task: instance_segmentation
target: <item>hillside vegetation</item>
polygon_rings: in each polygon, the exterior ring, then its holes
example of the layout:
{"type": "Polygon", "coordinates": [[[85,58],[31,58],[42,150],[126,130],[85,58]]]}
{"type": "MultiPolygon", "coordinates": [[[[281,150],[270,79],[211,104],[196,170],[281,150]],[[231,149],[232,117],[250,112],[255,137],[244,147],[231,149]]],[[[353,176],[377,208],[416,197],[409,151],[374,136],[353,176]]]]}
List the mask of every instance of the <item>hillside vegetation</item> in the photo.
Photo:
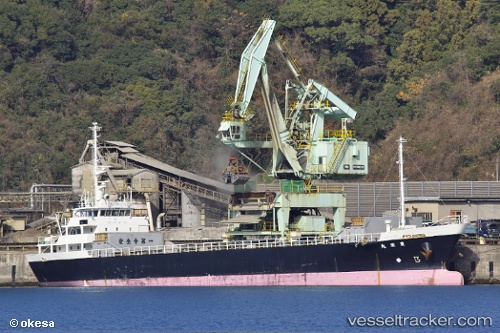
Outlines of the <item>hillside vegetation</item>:
{"type": "MultiPolygon", "coordinates": [[[[228,107],[226,100],[234,94],[240,55],[263,18],[269,17],[277,21],[275,36],[280,35],[306,78],[313,78],[330,88],[359,113],[352,127],[360,139],[369,141],[372,148],[369,181],[393,180],[386,172],[396,152],[396,140],[401,135],[407,138],[407,175],[409,179],[444,180],[495,180],[495,160],[500,154],[500,5],[497,1],[463,0],[416,0],[410,1],[380,0],[182,0],[2,0],[0,6],[0,191],[25,191],[34,183],[70,183],[70,169],[77,161],[90,134],[88,127],[96,121],[104,128],[103,139],[124,141],[135,145],[143,153],[177,167],[206,176],[217,177],[219,162],[231,153],[215,137],[221,116],[228,107]]],[[[283,94],[285,80],[292,78],[276,52],[270,49],[267,59],[272,83],[279,96],[283,94]]],[[[262,105],[257,97],[253,106],[259,116],[252,129],[265,131],[262,105]]]]}

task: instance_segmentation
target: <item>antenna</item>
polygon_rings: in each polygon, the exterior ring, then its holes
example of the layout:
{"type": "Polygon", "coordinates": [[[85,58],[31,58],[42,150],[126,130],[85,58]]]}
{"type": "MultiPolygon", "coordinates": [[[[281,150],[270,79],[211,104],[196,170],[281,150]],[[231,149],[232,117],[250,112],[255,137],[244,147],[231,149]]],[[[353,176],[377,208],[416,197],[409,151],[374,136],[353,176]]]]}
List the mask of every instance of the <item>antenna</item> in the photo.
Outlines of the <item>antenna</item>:
{"type": "Polygon", "coordinates": [[[404,168],[403,157],[403,143],[408,141],[407,140],[401,137],[400,137],[398,141],[399,145],[399,158],[398,162],[399,166],[399,171],[400,193],[400,208],[401,212],[400,219],[400,227],[404,227],[406,223],[405,220],[405,206],[404,185],[404,172],[403,166],[404,168]]]}

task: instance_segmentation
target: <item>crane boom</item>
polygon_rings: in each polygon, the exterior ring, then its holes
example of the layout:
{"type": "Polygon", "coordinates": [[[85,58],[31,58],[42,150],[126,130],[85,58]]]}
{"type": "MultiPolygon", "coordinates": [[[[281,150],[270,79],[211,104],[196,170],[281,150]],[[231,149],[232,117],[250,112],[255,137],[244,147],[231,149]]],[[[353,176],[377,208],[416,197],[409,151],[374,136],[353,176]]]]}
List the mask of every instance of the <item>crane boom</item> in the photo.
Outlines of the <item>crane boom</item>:
{"type": "Polygon", "coordinates": [[[247,112],[247,108],[253,93],[261,68],[266,65],[264,60],[273,31],[276,22],[272,20],[265,20],[263,22],[254,36],[243,52],[241,58],[238,79],[234,98],[234,102],[232,106],[233,114],[234,118],[246,118],[250,116],[247,112]]]}
{"type": "MultiPolygon", "coordinates": [[[[272,149],[272,169],[267,173],[281,179],[358,178],[367,174],[369,149],[367,143],[354,139],[352,131],[347,130],[347,123],[353,121],[357,113],[350,106],[323,85],[311,79],[307,84],[303,83],[294,61],[278,42],[277,47],[291,71],[298,85],[287,80],[285,88],[286,93],[283,113],[271,87],[265,57],[276,22],[272,20],[264,20],[242,54],[235,94],[234,102],[231,106],[231,110],[225,113],[218,131],[223,143],[237,150],[252,148],[263,148],[272,149]],[[248,109],[257,81],[260,77],[261,91],[270,132],[270,139],[248,139],[246,125],[253,115],[248,109]],[[341,122],[341,128],[336,130],[325,130],[325,120],[341,122]],[[289,90],[295,93],[296,101],[289,101],[289,90]]],[[[242,155],[256,165],[257,163],[241,152],[242,155]]]]}

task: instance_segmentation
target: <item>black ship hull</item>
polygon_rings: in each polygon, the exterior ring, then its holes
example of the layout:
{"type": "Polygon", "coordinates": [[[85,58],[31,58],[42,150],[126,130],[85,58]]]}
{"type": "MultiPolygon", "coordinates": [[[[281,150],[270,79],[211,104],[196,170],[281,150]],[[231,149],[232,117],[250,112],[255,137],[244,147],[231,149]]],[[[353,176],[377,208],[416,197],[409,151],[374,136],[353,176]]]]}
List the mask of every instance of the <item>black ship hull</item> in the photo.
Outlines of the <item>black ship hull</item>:
{"type": "Polygon", "coordinates": [[[170,286],[204,286],[209,285],[224,286],[289,285],[406,285],[435,284],[448,285],[463,284],[463,277],[457,272],[450,272],[445,269],[445,264],[460,235],[445,235],[432,237],[361,243],[325,244],[294,246],[271,246],[240,249],[161,254],[148,254],[92,258],[31,261],[30,265],[41,286],[126,286],[147,285],[170,286]]]}

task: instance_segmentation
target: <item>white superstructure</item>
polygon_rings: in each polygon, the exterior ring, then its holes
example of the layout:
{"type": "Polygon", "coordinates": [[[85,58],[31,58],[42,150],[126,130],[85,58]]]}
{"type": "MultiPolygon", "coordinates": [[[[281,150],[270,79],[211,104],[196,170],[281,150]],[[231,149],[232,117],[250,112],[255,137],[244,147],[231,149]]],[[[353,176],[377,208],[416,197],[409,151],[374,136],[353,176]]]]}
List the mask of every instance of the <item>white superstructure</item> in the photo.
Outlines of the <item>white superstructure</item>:
{"type": "Polygon", "coordinates": [[[58,223],[59,234],[39,237],[38,246],[38,253],[27,256],[29,261],[42,261],[83,258],[99,256],[102,249],[118,249],[144,245],[160,245],[164,242],[160,233],[149,233],[150,225],[146,207],[140,204],[134,204],[130,197],[122,201],[109,201],[103,191],[105,184],[99,181],[99,176],[105,172],[106,166],[100,165],[98,158],[98,144],[97,140],[100,129],[96,122],[91,129],[93,133],[93,179],[94,188],[93,195],[87,192],[83,195],[78,208],[73,209],[72,216],[67,219],[62,217],[58,223]]]}

